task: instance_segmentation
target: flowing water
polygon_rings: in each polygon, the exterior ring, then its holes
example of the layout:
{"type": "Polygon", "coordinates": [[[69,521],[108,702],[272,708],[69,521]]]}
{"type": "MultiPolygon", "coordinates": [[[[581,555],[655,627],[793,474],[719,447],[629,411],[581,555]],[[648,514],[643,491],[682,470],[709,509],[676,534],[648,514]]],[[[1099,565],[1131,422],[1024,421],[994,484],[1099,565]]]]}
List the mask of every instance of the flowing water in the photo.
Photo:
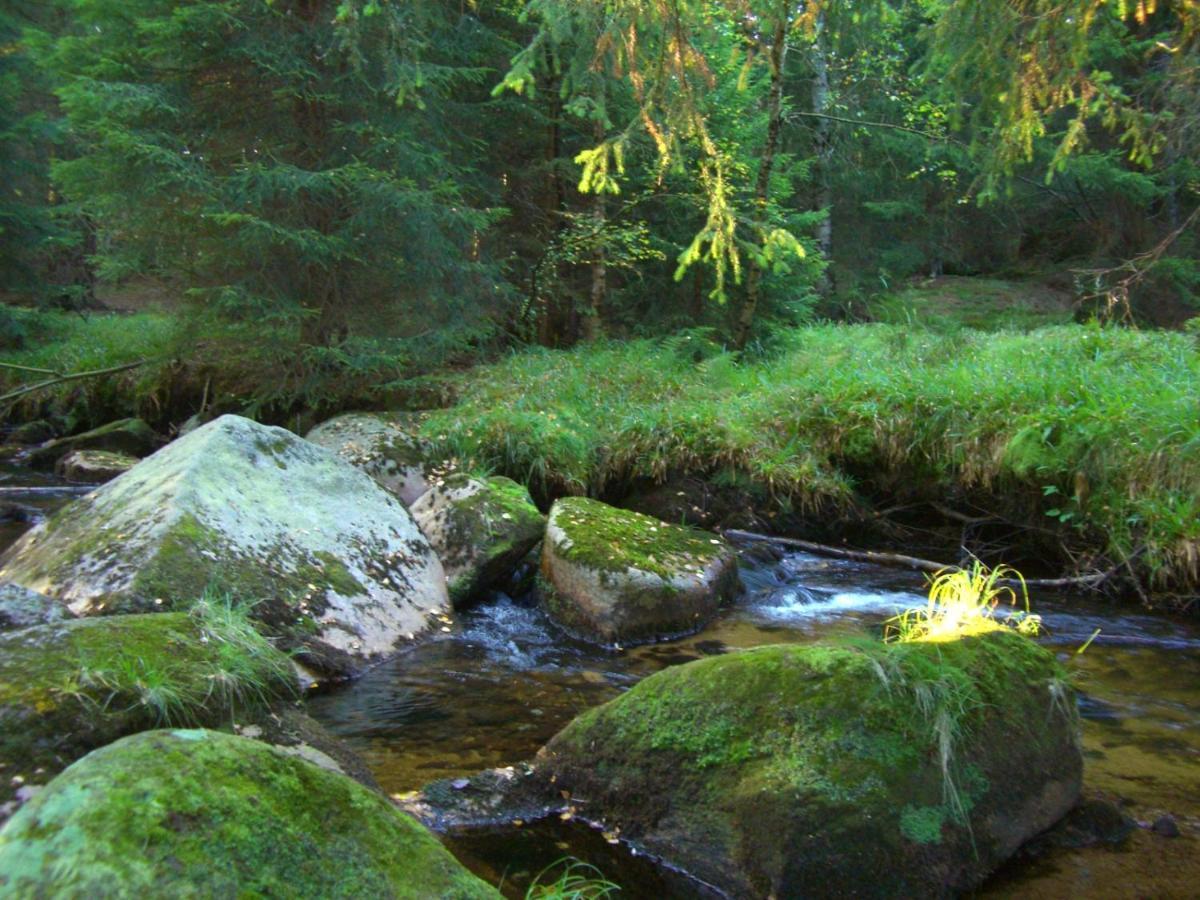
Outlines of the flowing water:
{"type": "MultiPolygon", "coordinates": [[[[743,598],[698,635],[611,653],[564,638],[536,607],[500,595],[461,615],[458,628],[377,668],[356,683],[313,699],[311,713],[362,753],[387,791],[404,794],[436,778],[464,776],[485,767],[512,765],[528,758],[579,711],[614,697],[641,678],[672,665],[762,644],[811,642],[835,636],[878,634],[883,620],[905,607],[924,604],[922,576],[797,553],[778,558],[747,548],[742,557],[743,598]]],[[[1200,823],[1200,626],[1086,598],[1038,593],[1034,601],[1047,629],[1043,642],[1068,664],[1080,689],[1086,764],[1085,793],[1119,803],[1136,819],[1148,825],[1163,814],[1173,814],[1184,834],[1171,840],[1140,828],[1122,845],[1051,851],[1035,859],[1017,859],[985,885],[982,896],[1077,897],[1200,897],[1200,864],[1196,836],[1200,823]],[[1083,654],[1074,654],[1099,628],[1100,632],[1083,654]]],[[[627,890],[626,897],[705,896],[702,886],[662,873],[581,825],[554,822],[451,837],[451,846],[475,869],[519,897],[533,874],[567,854],[587,860],[627,890]]]]}
{"type": "MultiPolygon", "coordinates": [[[[371,670],[358,681],[312,698],[309,712],[363,756],[389,794],[406,794],[437,778],[467,776],[483,768],[516,764],[527,759],[577,713],[618,695],[642,678],[671,665],[767,643],[805,643],[836,636],[878,634],[882,621],[898,610],[923,603],[921,575],[801,554],[774,555],[761,546],[742,550],[743,597],[699,634],[613,653],[565,638],[531,602],[498,595],[459,616],[456,627],[371,670]]],[[[1037,857],[1016,857],[978,893],[990,897],[1197,897],[1200,889],[1200,623],[1141,613],[1127,605],[1109,605],[1088,597],[1036,593],[1033,602],[1049,633],[1041,640],[1068,664],[1079,686],[1085,751],[1085,793],[1115,801],[1144,826],[1169,813],[1183,832],[1171,839],[1139,827],[1122,845],[1051,850],[1037,857]],[[1098,628],[1101,632],[1082,655],[1074,654],[1098,628]]],[[[702,885],[659,867],[583,824],[556,820],[447,837],[452,849],[475,870],[517,898],[540,870],[569,854],[591,863],[633,897],[712,897],[702,885]]],[[[33,520],[85,490],[11,466],[0,470],[0,508],[11,513],[0,526],[0,547],[8,544],[33,520]]]]}

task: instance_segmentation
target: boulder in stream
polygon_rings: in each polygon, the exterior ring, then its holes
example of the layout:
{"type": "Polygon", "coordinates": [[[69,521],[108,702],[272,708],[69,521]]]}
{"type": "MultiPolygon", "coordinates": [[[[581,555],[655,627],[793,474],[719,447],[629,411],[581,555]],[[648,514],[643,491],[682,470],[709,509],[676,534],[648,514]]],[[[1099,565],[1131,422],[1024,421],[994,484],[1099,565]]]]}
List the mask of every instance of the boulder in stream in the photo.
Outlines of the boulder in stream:
{"type": "Polygon", "coordinates": [[[341,415],[320,424],[308,432],[306,439],[333,452],[349,463],[363,470],[386,489],[396,495],[406,506],[410,506],[430,488],[434,466],[429,457],[429,448],[411,429],[411,417],[381,412],[354,412],[341,415]]]}
{"type": "Polygon", "coordinates": [[[556,501],[551,511],[545,537],[542,560],[542,601],[549,615],[565,629],[581,638],[601,643],[632,643],[698,630],[739,590],[736,555],[732,547],[714,534],[689,527],[669,524],[638,513],[615,508],[587,498],[571,497],[556,501]]]}
{"type": "Polygon", "coordinates": [[[449,607],[442,565],[402,504],[358,469],[287,431],[228,414],[175,441],[119,477],[65,507],[25,534],[0,561],[0,576],[65,602],[78,615],[142,612],[186,607],[213,584],[253,604],[253,614],[287,649],[300,648],[307,663],[334,674],[351,674],[430,627],[449,607]]]}
{"type": "Polygon", "coordinates": [[[940,643],[768,646],[673,667],[647,678],[622,696],[577,718],[538,753],[534,775],[550,797],[563,790],[586,817],[733,896],[946,896],[973,888],[1023,843],[1057,822],[1079,797],[1082,767],[1073,691],[1055,657],[1026,638],[1006,630],[940,643]]]}
{"type": "Polygon", "coordinates": [[[57,461],[55,468],[56,474],[72,482],[88,484],[101,484],[113,479],[134,467],[140,461],[136,458],[125,454],[110,451],[81,449],[72,451],[57,461]]]}
{"type": "Polygon", "coordinates": [[[447,477],[424,494],[411,507],[412,515],[438,554],[446,573],[450,598],[456,607],[475,599],[484,590],[509,574],[542,538],[546,519],[535,506],[526,488],[505,477],[474,478],[460,474],[447,477]]]}
{"type": "Polygon", "coordinates": [[[251,739],[200,729],[142,732],[97,750],[75,763],[28,803],[0,830],[0,895],[26,897],[111,896],[116,887],[121,896],[269,896],[499,899],[499,893],[470,873],[421,825],[351,779],[251,739]]]}
{"type": "Polygon", "coordinates": [[[0,633],[0,806],[12,800],[18,787],[40,784],[84,754],[123,735],[164,724],[216,725],[251,720],[273,701],[297,694],[295,673],[288,657],[274,648],[246,621],[219,604],[199,603],[191,613],[166,613],[82,619],[0,633]]]}
{"type": "Polygon", "coordinates": [[[157,434],[142,419],[128,418],[115,421],[89,431],[49,441],[30,451],[27,458],[30,465],[48,469],[72,450],[103,450],[138,457],[151,453],[161,442],[157,434]]]}

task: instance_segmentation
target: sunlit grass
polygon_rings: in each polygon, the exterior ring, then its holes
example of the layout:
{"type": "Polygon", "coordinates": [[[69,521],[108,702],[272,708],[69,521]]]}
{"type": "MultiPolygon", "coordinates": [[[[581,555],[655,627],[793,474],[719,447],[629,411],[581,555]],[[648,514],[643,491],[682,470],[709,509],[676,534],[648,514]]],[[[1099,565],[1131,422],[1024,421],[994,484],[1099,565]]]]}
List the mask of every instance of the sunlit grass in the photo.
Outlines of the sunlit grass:
{"type": "Polygon", "coordinates": [[[940,500],[953,491],[1106,553],[1114,563],[1131,557],[1158,587],[1177,589],[1200,585],[1200,353],[1189,335],[1064,325],[1024,333],[960,331],[951,336],[887,325],[853,326],[819,325],[780,335],[778,353],[767,359],[740,362],[698,333],[665,340],[599,344],[564,352],[531,350],[464,375],[461,403],[430,418],[425,434],[446,452],[474,468],[491,469],[555,492],[599,494],[612,486],[678,475],[735,477],[756,488],[764,505],[822,514],[851,510],[859,500],[864,472],[884,484],[902,484],[940,500]]]}
{"type": "Polygon", "coordinates": [[[1036,636],[1041,630],[1041,618],[1030,611],[1028,592],[1021,574],[1005,565],[990,569],[977,560],[969,568],[940,571],[931,578],[927,605],[922,608],[909,609],[888,620],[885,626],[885,639],[894,642],[945,641],[1007,629],[1029,636],[1036,636]]]}

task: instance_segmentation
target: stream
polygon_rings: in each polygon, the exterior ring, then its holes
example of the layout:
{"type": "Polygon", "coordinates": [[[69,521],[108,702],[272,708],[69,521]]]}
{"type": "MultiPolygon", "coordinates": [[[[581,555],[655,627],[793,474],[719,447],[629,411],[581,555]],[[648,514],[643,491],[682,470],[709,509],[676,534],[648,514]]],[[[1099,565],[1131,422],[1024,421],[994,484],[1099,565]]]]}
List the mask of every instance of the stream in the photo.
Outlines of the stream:
{"type": "MultiPolygon", "coordinates": [[[[381,664],[355,682],[311,697],[309,712],[362,756],[388,794],[407,794],[436,779],[469,775],[483,768],[520,764],[578,713],[616,696],[646,676],[676,664],[768,643],[805,643],[846,635],[878,635],[882,621],[904,608],[924,603],[922,575],[794,552],[781,553],[759,545],[740,550],[744,595],[699,634],[616,653],[565,638],[528,598],[493,597],[458,616],[454,627],[381,664]]],[[[1085,758],[1084,794],[1117,803],[1140,824],[1123,844],[1051,849],[1036,856],[1021,852],[976,893],[981,897],[1193,897],[1200,894],[1200,647],[1200,623],[1157,615],[1083,596],[1038,592],[1031,599],[1047,630],[1040,640],[1066,663],[1079,687],[1085,758]],[[1183,834],[1172,839],[1148,828],[1164,813],[1173,816],[1183,834]],[[1099,634],[1081,655],[1075,653],[1098,628],[1099,634]]],[[[587,861],[624,889],[619,896],[657,898],[719,896],[683,875],[660,867],[584,824],[555,820],[444,836],[456,856],[511,897],[521,897],[537,873],[568,855],[587,861]]],[[[0,469],[0,506],[33,520],[86,490],[11,466],[0,469]]],[[[0,525],[0,547],[6,546],[29,525],[7,517],[0,525]]]]}

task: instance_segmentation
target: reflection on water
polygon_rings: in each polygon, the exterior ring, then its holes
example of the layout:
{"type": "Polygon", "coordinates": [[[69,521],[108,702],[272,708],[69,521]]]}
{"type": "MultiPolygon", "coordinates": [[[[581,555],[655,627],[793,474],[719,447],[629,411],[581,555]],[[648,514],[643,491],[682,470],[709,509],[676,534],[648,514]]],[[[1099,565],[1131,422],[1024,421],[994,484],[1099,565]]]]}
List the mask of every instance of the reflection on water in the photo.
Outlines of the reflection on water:
{"type": "MultiPolygon", "coordinates": [[[[675,664],[767,643],[800,643],[845,636],[879,635],[883,621],[903,608],[924,603],[922,576],[796,553],[774,559],[759,552],[743,557],[744,596],[698,635],[613,653],[570,640],[530,602],[499,596],[461,615],[459,630],[420,646],[366,675],[361,681],[314,699],[312,713],[364,754],[384,788],[394,793],[413,790],[434,779],[525,760],[581,710],[607,700],[645,676],[675,664]]],[[[1137,884],[1156,884],[1155,896],[1171,896],[1199,868],[1181,848],[1195,849],[1194,830],[1187,825],[1200,817],[1200,629],[1193,623],[1129,612],[1129,607],[1067,596],[1037,595],[1034,603],[1047,628],[1043,642],[1070,666],[1080,691],[1086,762],[1086,790],[1126,804],[1132,816],[1149,821],[1168,811],[1185,825],[1185,835],[1168,848],[1166,839],[1140,831],[1129,844],[1141,853],[1102,848],[1056,851],[1038,860],[1012,863],[983,894],[1015,896],[1144,896],[1137,884]],[[1081,656],[1075,653],[1099,627],[1100,633],[1081,656]],[[1097,883],[1097,873],[1108,871],[1107,881],[1097,883]]],[[[638,886],[634,896],[668,895],[634,865],[596,856],[589,842],[547,826],[449,839],[477,870],[495,879],[505,873],[507,890],[518,897],[521,874],[568,852],[597,861],[611,878],[638,886]]]]}

